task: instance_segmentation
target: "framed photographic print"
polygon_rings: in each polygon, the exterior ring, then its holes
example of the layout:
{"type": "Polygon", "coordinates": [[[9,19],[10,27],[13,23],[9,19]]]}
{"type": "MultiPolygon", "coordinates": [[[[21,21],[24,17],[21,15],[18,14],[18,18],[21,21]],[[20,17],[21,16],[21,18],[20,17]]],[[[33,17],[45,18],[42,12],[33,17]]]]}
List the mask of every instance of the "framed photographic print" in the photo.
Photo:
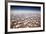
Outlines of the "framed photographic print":
{"type": "Polygon", "coordinates": [[[44,14],[45,10],[44,12],[45,7],[44,9],[44,3],[42,2],[31,2],[19,1],[9,1],[7,4],[7,8],[4,10],[6,10],[5,14],[6,12],[6,17],[5,24],[6,28],[5,26],[6,30],[6,32],[12,32],[16,33],[20,32],[18,33],[25,32],[35,32],[44,31],[44,24],[45,26],[44,21],[45,21],[44,19],[45,17],[44,16],[45,12],[44,14]]]}

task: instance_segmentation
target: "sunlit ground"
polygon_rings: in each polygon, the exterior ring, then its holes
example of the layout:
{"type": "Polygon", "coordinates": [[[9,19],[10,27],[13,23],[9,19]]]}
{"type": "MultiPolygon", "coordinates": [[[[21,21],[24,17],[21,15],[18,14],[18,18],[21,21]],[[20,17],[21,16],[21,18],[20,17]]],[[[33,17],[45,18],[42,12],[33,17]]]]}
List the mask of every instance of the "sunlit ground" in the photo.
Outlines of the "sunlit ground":
{"type": "Polygon", "coordinates": [[[11,14],[10,19],[11,25],[10,23],[11,26],[9,27],[14,28],[28,28],[26,27],[30,28],[34,27],[32,28],[36,27],[40,27],[41,25],[40,26],[41,22],[41,17],[40,13],[29,13],[27,14],[11,14]]]}

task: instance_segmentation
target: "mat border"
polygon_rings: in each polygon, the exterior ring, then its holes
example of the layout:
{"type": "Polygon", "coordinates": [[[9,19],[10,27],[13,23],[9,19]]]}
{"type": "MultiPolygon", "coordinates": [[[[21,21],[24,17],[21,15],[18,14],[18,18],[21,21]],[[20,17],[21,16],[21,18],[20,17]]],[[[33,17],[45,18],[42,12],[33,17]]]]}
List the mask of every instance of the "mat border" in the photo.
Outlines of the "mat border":
{"type": "Polygon", "coordinates": [[[7,1],[5,0],[5,34],[12,33],[22,33],[33,32],[40,32],[45,31],[45,3],[43,2],[33,2],[21,1],[7,1]],[[8,2],[15,2],[26,3],[38,4],[43,4],[43,30],[39,30],[31,31],[26,31],[14,32],[7,32],[7,24],[8,12],[7,7],[8,9],[8,2]]]}

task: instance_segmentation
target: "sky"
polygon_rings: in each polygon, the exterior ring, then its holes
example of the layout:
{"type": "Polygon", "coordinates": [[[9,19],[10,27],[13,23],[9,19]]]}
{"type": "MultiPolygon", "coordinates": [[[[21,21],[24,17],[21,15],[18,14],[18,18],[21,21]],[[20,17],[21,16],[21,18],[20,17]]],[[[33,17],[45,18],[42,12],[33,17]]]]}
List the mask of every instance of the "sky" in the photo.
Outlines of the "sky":
{"type": "Polygon", "coordinates": [[[11,5],[11,10],[12,12],[20,14],[21,13],[40,13],[41,9],[41,7],[31,6],[17,6],[11,5]]]}

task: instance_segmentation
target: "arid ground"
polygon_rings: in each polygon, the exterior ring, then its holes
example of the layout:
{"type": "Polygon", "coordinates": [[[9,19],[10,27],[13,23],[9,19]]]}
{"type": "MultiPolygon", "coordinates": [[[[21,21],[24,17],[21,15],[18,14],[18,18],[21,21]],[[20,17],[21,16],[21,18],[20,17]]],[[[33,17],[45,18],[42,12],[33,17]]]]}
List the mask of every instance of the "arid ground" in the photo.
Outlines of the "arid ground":
{"type": "Polygon", "coordinates": [[[10,19],[10,28],[28,28],[26,27],[31,28],[34,27],[32,28],[36,27],[40,27],[41,25],[41,17],[40,13],[30,13],[28,14],[11,14],[10,19]]]}

